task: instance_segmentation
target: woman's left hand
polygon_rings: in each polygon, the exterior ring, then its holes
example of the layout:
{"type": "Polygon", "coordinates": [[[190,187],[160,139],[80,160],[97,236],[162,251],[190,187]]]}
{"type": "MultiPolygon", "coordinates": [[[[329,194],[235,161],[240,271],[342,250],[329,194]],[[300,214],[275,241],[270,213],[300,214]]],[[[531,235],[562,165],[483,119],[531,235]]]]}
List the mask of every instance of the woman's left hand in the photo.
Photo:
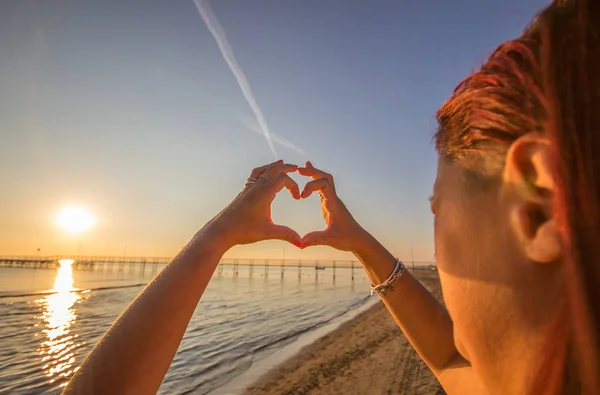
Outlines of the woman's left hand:
{"type": "Polygon", "coordinates": [[[299,186],[287,173],[295,172],[299,166],[288,164],[284,164],[282,160],[257,168],[252,171],[245,187],[231,203],[214,218],[198,233],[197,237],[203,235],[209,235],[226,250],[236,245],[243,244],[248,244],[264,240],[275,239],[283,240],[291,243],[298,247],[301,247],[301,237],[293,230],[286,226],[274,224],[271,215],[271,204],[278,192],[285,188],[289,190],[294,199],[300,199],[299,186]]]}

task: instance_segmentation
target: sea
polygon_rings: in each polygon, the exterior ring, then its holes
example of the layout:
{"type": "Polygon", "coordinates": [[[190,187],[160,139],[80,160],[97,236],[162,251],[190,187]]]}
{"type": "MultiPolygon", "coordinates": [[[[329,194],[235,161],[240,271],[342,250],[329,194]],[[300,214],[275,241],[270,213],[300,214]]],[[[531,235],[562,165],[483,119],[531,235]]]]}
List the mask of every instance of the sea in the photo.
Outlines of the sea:
{"type": "MultiPolygon", "coordinates": [[[[321,333],[342,318],[346,319],[364,308],[373,298],[369,298],[369,282],[362,269],[344,268],[317,270],[312,267],[297,268],[293,267],[265,266],[258,263],[254,266],[219,266],[195,311],[177,353],[159,390],[160,394],[198,394],[239,393],[241,388],[262,373],[258,367],[270,366],[268,361],[282,360],[282,356],[314,334],[321,333]],[[235,382],[238,389],[224,391],[235,382]]],[[[58,268],[28,268],[0,267],[0,394],[58,394],[95,344],[124,309],[164,265],[147,265],[142,269],[140,265],[106,265],[81,270],[70,261],[63,261],[58,268]]]]}

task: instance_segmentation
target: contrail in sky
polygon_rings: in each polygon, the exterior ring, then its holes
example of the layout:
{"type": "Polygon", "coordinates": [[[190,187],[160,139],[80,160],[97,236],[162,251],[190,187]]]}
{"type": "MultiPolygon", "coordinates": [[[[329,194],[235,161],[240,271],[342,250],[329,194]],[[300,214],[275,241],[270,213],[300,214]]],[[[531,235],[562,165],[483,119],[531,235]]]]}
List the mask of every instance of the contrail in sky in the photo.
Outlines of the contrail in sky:
{"type": "MultiPolygon", "coordinates": [[[[278,144],[282,146],[293,150],[299,153],[305,155],[309,155],[306,151],[300,148],[288,140],[271,132],[270,137],[273,142],[278,144]]],[[[240,118],[241,123],[245,125],[249,129],[254,132],[260,135],[264,135],[259,125],[256,120],[249,116],[243,115],[240,118]]]]}
{"type": "Polygon", "coordinates": [[[203,19],[218,45],[223,57],[236,79],[243,94],[254,114],[262,132],[275,159],[279,159],[277,156],[270,131],[268,125],[249,84],[244,73],[239,65],[228,41],[225,33],[222,27],[213,13],[211,8],[206,0],[194,0],[194,3],[203,19]]]}

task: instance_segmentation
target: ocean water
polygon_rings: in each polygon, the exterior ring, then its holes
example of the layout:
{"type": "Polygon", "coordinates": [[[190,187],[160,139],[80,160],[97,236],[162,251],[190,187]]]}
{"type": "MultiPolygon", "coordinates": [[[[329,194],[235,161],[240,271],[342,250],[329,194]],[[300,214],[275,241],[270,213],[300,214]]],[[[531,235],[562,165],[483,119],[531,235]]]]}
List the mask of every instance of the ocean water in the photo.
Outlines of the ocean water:
{"type": "MultiPolygon", "coordinates": [[[[361,269],[356,269],[353,281],[350,269],[337,268],[334,279],[332,268],[320,271],[287,267],[283,273],[278,266],[271,266],[267,273],[263,266],[257,265],[251,273],[249,267],[240,266],[237,276],[232,266],[224,266],[216,271],[191,320],[184,338],[159,391],[165,394],[205,394],[222,387],[245,372],[254,364],[269,357],[307,332],[317,329],[365,303],[368,298],[369,283],[361,269]]],[[[0,268],[0,394],[59,393],[93,346],[123,310],[162,267],[152,265],[142,270],[136,265],[88,270],[72,268],[69,263],[56,269],[0,268]]]]}

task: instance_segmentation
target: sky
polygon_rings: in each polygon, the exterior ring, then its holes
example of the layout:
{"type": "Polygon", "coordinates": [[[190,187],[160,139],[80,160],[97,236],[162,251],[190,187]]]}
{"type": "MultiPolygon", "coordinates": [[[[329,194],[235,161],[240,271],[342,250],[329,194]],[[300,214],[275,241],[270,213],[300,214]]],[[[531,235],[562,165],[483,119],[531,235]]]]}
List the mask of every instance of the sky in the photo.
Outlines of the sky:
{"type": "MultiPolygon", "coordinates": [[[[0,255],[64,254],[150,256],[173,257],[200,228],[236,196],[252,168],[274,161],[273,154],[264,136],[256,133],[259,123],[192,0],[46,1],[6,0],[0,1],[0,197],[0,255]],[[95,226],[77,236],[59,229],[53,221],[56,211],[68,204],[82,205],[94,214],[95,226]]],[[[435,111],[449,96],[456,85],[484,60],[502,41],[516,37],[547,1],[538,0],[376,1],[318,0],[215,0],[208,2],[219,21],[275,140],[289,143],[274,145],[278,159],[302,165],[306,159],[334,174],[337,192],[358,221],[393,253],[408,261],[434,261],[433,220],[428,201],[436,174],[437,157],[431,139],[436,128],[435,111]]],[[[349,254],[322,247],[299,250],[278,240],[236,247],[226,253],[227,258],[353,259],[349,254]]],[[[282,192],[273,203],[273,219],[302,233],[324,227],[317,196],[298,202],[282,192]]],[[[294,177],[301,185],[307,180],[294,177]]]]}

